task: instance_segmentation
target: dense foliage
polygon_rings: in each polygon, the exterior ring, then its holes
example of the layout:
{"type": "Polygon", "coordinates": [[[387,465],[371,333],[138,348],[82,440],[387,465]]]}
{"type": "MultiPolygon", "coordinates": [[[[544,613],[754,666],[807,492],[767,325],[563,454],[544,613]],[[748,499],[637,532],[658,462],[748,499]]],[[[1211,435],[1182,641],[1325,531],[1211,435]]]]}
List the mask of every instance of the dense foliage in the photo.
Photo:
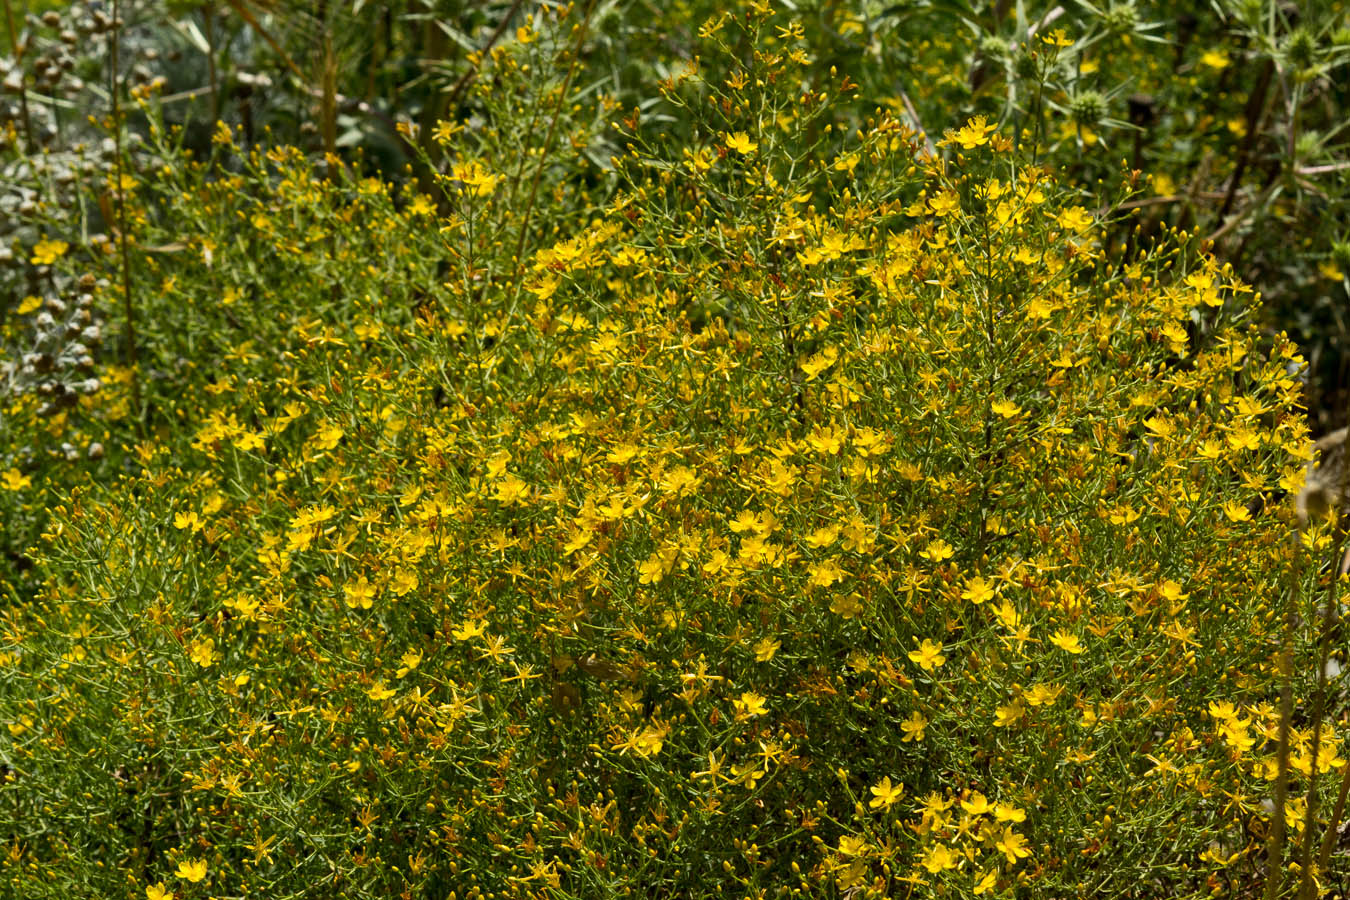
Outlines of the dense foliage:
{"type": "Polygon", "coordinates": [[[0,893],[37,898],[796,896],[1271,897],[1336,891],[1350,869],[1336,843],[1345,797],[1335,578],[1344,545],[1336,522],[1295,516],[1309,451],[1304,357],[1273,321],[1350,271],[1336,223],[1345,36],[1335,3],[1301,19],[1277,5],[1178,11],[943,4],[653,9],[594,1],[568,8],[364,5],[306,13],[250,5],[83,7],[13,24],[19,89],[7,120],[10,241],[0,284],[0,586],[0,893]],[[61,94],[108,101],[107,117],[76,122],[61,94]]]}

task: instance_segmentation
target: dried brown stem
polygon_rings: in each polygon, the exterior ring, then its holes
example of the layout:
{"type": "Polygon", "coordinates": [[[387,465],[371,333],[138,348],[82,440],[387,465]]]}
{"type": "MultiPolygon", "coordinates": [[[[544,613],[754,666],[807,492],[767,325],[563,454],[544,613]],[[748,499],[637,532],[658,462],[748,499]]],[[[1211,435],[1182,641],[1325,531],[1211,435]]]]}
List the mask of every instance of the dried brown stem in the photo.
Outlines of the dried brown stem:
{"type": "Polygon", "coordinates": [[[523,4],[523,0],[514,0],[512,6],[501,20],[491,36],[479,51],[477,63],[466,70],[451,88],[446,97],[444,104],[446,108],[453,106],[464,92],[476,79],[483,61],[501,37],[523,4]]]}
{"type": "Polygon", "coordinates": [[[932,157],[936,155],[935,146],[928,134],[912,102],[904,88],[899,88],[899,94],[912,125],[917,131],[924,143],[928,154],[932,157]]]}
{"type": "Polygon", "coordinates": [[[1245,112],[1246,134],[1240,147],[1224,201],[1218,213],[1216,221],[1222,222],[1231,209],[1242,177],[1250,160],[1253,147],[1260,132],[1260,123],[1265,118],[1269,88],[1275,71],[1273,60],[1267,60],[1257,85],[1249,97],[1245,112]]]}
{"type": "Polygon", "coordinates": [[[231,9],[245,21],[273,50],[300,81],[304,82],[305,78],[298,66],[290,56],[259,21],[241,0],[226,0],[231,9]]]}

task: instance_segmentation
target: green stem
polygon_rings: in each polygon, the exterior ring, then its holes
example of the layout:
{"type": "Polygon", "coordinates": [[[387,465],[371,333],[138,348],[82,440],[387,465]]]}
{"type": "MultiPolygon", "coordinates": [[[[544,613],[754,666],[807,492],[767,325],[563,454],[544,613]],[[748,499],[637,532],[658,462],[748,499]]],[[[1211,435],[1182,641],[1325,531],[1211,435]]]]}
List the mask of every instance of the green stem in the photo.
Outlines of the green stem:
{"type": "Polygon", "coordinates": [[[112,0],[112,24],[109,78],[109,91],[111,96],[115,147],[115,167],[116,183],[114,194],[116,208],[126,329],[125,362],[131,374],[132,401],[136,417],[139,422],[142,414],[134,304],[132,295],[130,258],[127,240],[127,224],[124,179],[124,152],[122,130],[122,116],[118,76],[120,44],[120,0],[112,0]]]}
{"type": "Polygon", "coordinates": [[[1302,559],[1301,531],[1294,534],[1295,556],[1291,571],[1292,583],[1286,604],[1285,623],[1279,662],[1281,680],[1280,717],[1278,733],[1277,772],[1274,795],[1274,817],[1268,842],[1266,900],[1276,900],[1283,881],[1283,856],[1286,826],[1285,809],[1289,783],[1289,748],[1292,723],[1292,649],[1301,584],[1300,563],[1302,559]]]}
{"type": "Polygon", "coordinates": [[[568,70],[559,92],[558,100],[551,118],[545,140],[540,148],[540,158],[533,177],[515,250],[513,263],[514,269],[511,295],[513,309],[519,293],[524,268],[522,256],[529,231],[543,169],[548,159],[548,155],[569,90],[576,71],[583,43],[588,31],[595,0],[587,0],[587,5],[577,32],[568,70]]]}

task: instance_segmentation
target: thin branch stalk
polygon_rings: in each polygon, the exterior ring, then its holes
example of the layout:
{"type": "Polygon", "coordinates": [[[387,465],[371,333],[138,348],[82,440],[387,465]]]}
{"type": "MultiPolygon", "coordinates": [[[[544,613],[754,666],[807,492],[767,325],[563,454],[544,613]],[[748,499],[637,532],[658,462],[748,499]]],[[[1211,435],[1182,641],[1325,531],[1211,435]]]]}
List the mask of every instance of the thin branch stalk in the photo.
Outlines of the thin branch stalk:
{"type": "Polygon", "coordinates": [[[130,257],[128,244],[125,187],[123,132],[119,72],[120,39],[122,24],[120,17],[120,0],[113,0],[109,85],[112,108],[115,149],[115,167],[116,183],[114,194],[120,255],[126,333],[125,338],[125,363],[131,374],[130,384],[134,411],[138,422],[142,413],[136,328],[135,305],[133,299],[130,257]]]}
{"type": "Polygon", "coordinates": [[[569,90],[576,71],[581,49],[588,31],[595,0],[588,0],[581,23],[579,24],[568,70],[559,92],[558,100],[552,115],[545,139],[539,151],[540,157],[533,177],[515,250],[512,296],[518,295],[524,266],[522,256],[529,232],[539,186],[561,115],[562,110],[566,103],[569,90]]]}

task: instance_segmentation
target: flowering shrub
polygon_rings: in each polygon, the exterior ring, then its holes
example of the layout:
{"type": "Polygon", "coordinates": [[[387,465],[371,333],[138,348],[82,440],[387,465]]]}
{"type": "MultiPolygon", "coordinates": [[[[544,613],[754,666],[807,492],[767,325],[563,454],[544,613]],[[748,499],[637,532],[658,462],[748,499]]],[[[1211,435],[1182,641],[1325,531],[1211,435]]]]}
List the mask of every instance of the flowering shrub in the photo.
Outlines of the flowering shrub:
{"type": "MultiPolygon", "coordinates": [[[[817,70],[790,25],[759,5],[701,28],[698,59],[661,82],[659,102],[632,111],[586,95],[571,66],[587,25],[556,16],[496,58],[476,128],[438,127],[429,141],[455,160],[422,187],[394,187],[291,148],[252,149],[218,126],[208,160],[190,158],[149,97],[146,151],[158,164],[115,181],[126,232],[81,257],[48,243],[40,263],[79,285],[119,335],[136,316],[139,367],[105,367],[99,387],[50,410],[38,390],[7,395],[0,513],[26,523],[25,571],[0,614],[1,882],[17,897],[166,897],[1025,896],[1193,897],[1293,890],[1304,876],[1296,849],[1335,833],[1341,733],[1318,673],[1315,621],[1335,530],[1322,521],[1291,537],[1308,448],[1295,346],[1256,327],[1257,297],[1188,233],[1171,231],[1146,250],[1108,253],[1109,218],[1143,186],[1127,171],[1118,196],[1085,195],[984,116],[926,135],[886,109],[839,128],[859,101],[849,76],[817,70]],[[564,48],[531,107],[512,99],[539,44],[564,48]],[[591,153],[605,130],[625,149],[601,167],[591,153]],[[83,469],[51,462],[55,440],[70,444],[83,469]],[[539,125],[512,143],[521,115],[539,125]]],[[[1334,856],[1308,879],[1325,888],[1345,865],[1334,856]]],[[[6,326],[25,335],[35,303],[6,326]]]]}
{"type": "MultiPolygon", "coordinates": [[[[1350,39],[1344,0],[1297,6],[1269,0],[1224,3],[1094,2],[1021,4],[984,0],[903,3],[832,3],[782,16],[762,46],[797,57],[803,77],[817,83],[837,68],[860,86],[850,99],[836,98],[827,124],[855,129],[879,106],[934,136],[981,114],[1065,181],[1114,197],[1136,169],[1143,174],[1102,238],[1106,251],[1123,257],[1181,227],[1213,242],[1212,252],[1264,295],[1263,325],[1291,333],[1309,358],[1309,398],[1319,431],[1340,425],[1346,274],[1350,267],[1345,116],[1350,39]]],[[[554,27],[552,14],[513,4],[434,2],[279,5],[233,0],[223,6],[145,0],[42,2],[0,16],[0,166],[5,186],[0,192],[0,281],[18,302],[32,291],[17,287],[29,249],[49,235],[72,244],[114,228],[106,178],[114,157],[133,167],[155,163],[137,145],[148,123],[113,87],[162,100],[161,115],[182,128],[182,145],[205,156],[218,119],[230,123],[247,145],[292,146],[430,188],[435,174],[454,165],[455,152],[436,139],[441,122],[474,130],[509,109],[520,123],[489,137],[506,143],[543,137],[548,116],[535,115],[560,88],[604,100],[589,111],[652,109],[655,85],[693,64],[709,82],[724,83],[737,56],[700,56],[698,31],[712,17],[735,15],[722,4],[688,0],[640,10],[619,2],[579,4],[569,22],[586,22],[577,32],[554,27]],[[71,108],[127,125],[121,142],[71,108]]],[[[618,147],[613,129],[591,127],[570,154],[601,171],[618,147]]],[[[688,145],[699,141],[688,116],[670,116],[664,126],[688,145]]],[[[529,152],[518,152],[501,175],[510,181],[529,152]]],[[[580,139],[571,128],[554,137],[580,139]]]]}

